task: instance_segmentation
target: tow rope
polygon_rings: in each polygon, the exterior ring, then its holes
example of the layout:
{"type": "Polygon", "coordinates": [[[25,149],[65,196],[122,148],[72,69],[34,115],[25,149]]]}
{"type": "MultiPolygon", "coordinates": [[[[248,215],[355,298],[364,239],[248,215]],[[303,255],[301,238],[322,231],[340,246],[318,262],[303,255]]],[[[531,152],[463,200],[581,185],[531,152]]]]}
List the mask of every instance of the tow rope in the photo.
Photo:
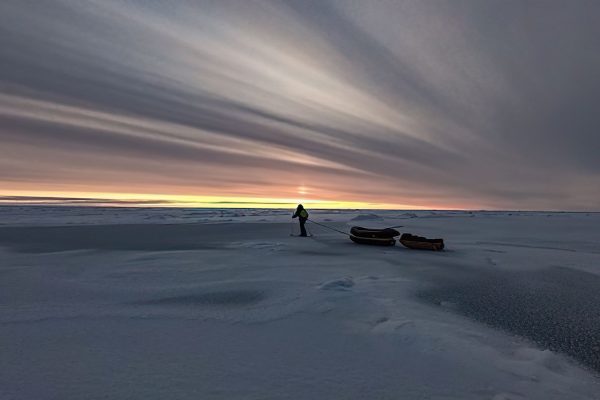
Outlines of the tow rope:
{"type": "MultiPolygon", "coordinates": [[[[351,236],[352,235],[348,233],[329,226],[314,221],[310,219],[308,219],[306,220],[312,223],[328,229],[339,233],[347,236],[351,236]]],[[[402,225],[398,225],[396,226],[395,226],[384,228],[382,229],[390,229],[403,227],[402,225]]]]}
{"type": "Polygon", "coordinates": [[[342,234],[348,236],[350,236],[350,234],[346,232],[344,232],[335,228],[330,227],[326,225],[316,222],[310,219],[308,219],[306,220],[312,223],[323,227],[331,230],[342,234]]]}

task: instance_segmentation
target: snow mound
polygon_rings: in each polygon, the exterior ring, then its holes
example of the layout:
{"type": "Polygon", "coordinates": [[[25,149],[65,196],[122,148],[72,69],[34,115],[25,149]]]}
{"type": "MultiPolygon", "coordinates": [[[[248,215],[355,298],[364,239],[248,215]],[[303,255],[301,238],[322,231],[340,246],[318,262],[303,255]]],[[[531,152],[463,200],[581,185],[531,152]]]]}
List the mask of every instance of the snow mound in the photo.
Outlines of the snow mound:
{"type": "Polygon", "coordinates": [[[344,277],[342,278],[333,280],[322,283],[319,287],[322,290],[348,290],[354,286],[354,280],[350,277],[344,277]]]}
{"type": "Polygon", "coordinates": [[[380,216],[376,214],[361,214],[351,219],[353,221],[380,221],[384,219],[380,216]]]}
{"type": "Polygon", "coordinates": [[[418,215],[416,213],[406,212],[408,213],[403,213],[402,215],[403,217],[412,218],[418,218],[418,215]]]}

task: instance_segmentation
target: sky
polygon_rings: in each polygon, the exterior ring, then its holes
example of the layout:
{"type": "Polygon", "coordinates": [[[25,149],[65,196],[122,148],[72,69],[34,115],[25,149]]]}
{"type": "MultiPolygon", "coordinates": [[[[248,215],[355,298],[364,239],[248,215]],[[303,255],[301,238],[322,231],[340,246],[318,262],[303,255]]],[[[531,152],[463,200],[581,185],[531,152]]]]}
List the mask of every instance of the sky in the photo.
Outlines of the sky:
{"type": "Polygon", "coordinates": [[[0,2],[0,203],[136,204],[229,206],[283,206],[302,201],[314,206],[364,208],[600,210],[600,1],[382,0],[213,1],[5,0],[0,2]]]}

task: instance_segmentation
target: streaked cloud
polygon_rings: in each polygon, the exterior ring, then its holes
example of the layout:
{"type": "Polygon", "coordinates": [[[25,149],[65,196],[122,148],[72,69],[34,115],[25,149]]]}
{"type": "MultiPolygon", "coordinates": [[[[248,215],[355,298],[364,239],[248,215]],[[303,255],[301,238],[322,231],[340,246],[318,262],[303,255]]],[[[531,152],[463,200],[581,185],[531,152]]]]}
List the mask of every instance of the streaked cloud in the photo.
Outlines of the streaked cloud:
{"type": "Polygon", "coordinates": [[[529,1],[376,1],[264,1],[48,1],[10,0],[0,3],[0,185],[5,193],[10,191],[130,193],[294,199],[313,199],[431,207],[547,209],[600,209],[599,114],[595,111],[600,95],[600,54],[597,50],[599,4],[595,2],[529,1]]]}

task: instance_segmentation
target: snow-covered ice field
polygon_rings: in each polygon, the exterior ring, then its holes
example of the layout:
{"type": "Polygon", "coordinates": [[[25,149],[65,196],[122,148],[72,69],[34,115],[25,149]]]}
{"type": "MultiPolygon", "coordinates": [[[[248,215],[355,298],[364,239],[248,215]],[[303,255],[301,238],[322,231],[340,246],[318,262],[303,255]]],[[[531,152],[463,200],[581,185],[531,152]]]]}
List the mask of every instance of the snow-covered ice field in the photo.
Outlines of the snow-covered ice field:
{"type": "Polygon", "coordinates": [[[387,248],[356,245],[339,233],[309,224],[313,238],[290,237],[292,210],[142,209],[0,206],[0,399],[515,399],[600,399],[600,213],[373,211],[313,211],[310,218],[344,231],[355,225],[373,227],[404,225],[399,231],[446,239],[447,252],[412,251],[399,246],[387,248]]]}

